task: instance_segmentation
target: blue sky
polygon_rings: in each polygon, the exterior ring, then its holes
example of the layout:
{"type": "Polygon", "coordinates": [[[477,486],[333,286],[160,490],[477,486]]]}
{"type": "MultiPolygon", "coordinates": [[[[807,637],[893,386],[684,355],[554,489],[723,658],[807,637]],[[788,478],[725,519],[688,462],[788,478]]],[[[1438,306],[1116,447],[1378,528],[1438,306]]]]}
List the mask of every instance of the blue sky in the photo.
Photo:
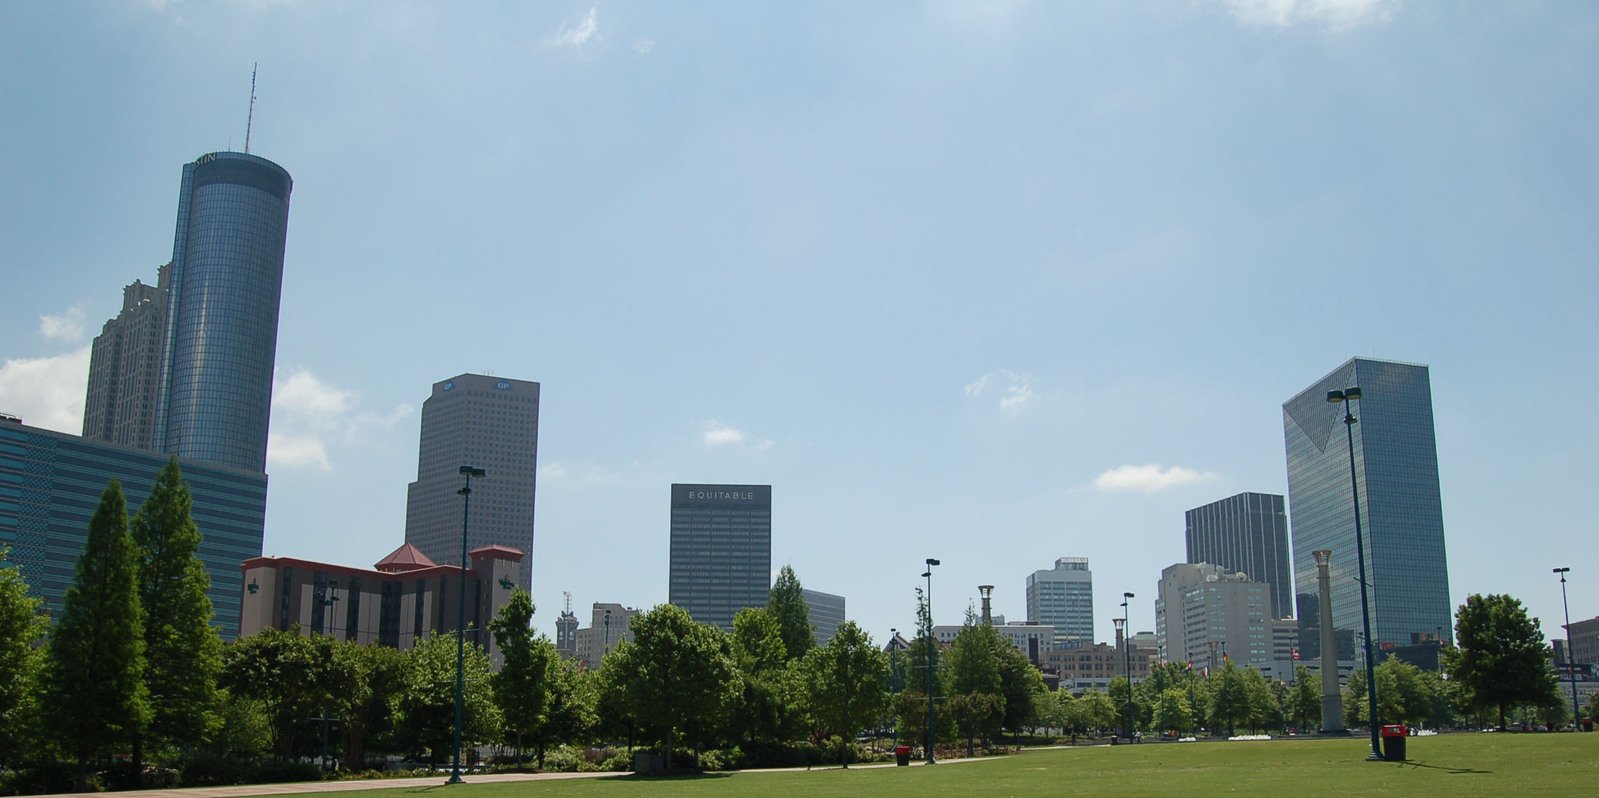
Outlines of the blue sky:
{"type": "Polygon", "coordinates": [[[41,426],[79,431],[89,340],[120,306],[120,287],[170,259],[180,166],[207,151],[243,147],[252,63],[261,64],[251,148],[295,176],[278,347],[266,553],[370,565],[402,541],[406,483],[415,479],[418,412],[432,382],[469,370],[542,382],[543,392],[535,577],[536,623],[550,633],[562,596],[648,607],[665,600],[670,482],[773,483],[774,566],[791,562],[807,587],[847,595],[850,614],[878,637],[910,625],[923,557],[938,557],[934,615],[953,623],[983,583],[996,584],[995,610],[1022,619],[1024,577],[1063,555],[1091,558],[1101,638],[1128,589],[1136,628],[1151,629],[1159,569],[1183,558],[1183,510],[1241,491],[1286,491],[1280,403],[1354,354],[1430,364],[1454,603],[1473,592],[1511,592],[1557,630],[1561,600],[1551,567],[1570,565],[1573,617],[1599,615],[1599,561],[1592,554],[1599,231],[1599,8],[1577,3],[1446,4],[1373,0],[1185,0],[1143,3],[255,3],[120,2],[0,4],[0,264],[0,408],[41,426]]]}

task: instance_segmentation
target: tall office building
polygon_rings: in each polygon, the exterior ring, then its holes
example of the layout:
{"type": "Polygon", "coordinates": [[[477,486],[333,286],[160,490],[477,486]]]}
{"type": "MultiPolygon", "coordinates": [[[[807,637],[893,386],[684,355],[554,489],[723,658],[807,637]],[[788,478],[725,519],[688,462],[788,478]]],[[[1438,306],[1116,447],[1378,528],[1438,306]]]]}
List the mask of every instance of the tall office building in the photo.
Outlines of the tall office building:
{"type": "MultiPolygon", "coordinates": [[[[1225,657],[1240,665],[1263,665],[1273,661],[1277,631],[1267,617],[1267,587],[1245,575],[1210,563],[1181,563],[1164,569],[1157,589],[1156,610],[1156,637],[1162,658],[1174,662],[1189,662],[1196,668],[1219,667],[1225,657]]],[[[1282,639],[1292,640],[1285,632],[1282,639]]]]}
{"type": "Polygon", "coordinates": [[[405,538],[438,563],[461,563],[463,498],[458,492],[465,482],[458,470],[463,464],[486,470],[486,478],[473,479],[467,537],[468,549],[498,544],[530,553],[520,563],[518,583],[530,591],[534,531],[539,395],[539,383],[472,374],[464,374],[434,384],[422,410],[417,480],[409,485],[405,538]]]}
{"type": "Polygon", "coordinates": [[[771,485],[672,484],[671,488],[670,529],[669,603],[685,608],[696,621],[732,631],[732,617],[742,608],[767,606],[771,582],[771,485]]]}
{"type": "Polygon", "coordinates": [[[257,156],[232,151],[207,154],[184,166],[172,263],[164,351],[154,425],[154,449],[190,459],[264,472],[287,226],[292,179],[283,167],[257,156]]]}
{"type": "Polygon", "coordinates": [[[1292,617],[1294,608],[1289,560],[1288,525],[1283,496],[1274,494],[1242,493],[1190,510],[1185,513],[1186,562],[1191,563],[1213,563],[1231,571],[1242,572],[1254,580],[1267,585],[1270,617],[1274,619],[1292,617]]]}
{"type": "Polygon", "coordinates": [[[1092,642],[1094,625],[1092,579],[1088,558],[1080,557],[1063,557],[1057,559],[1053,569],[1036,571],[1026,578],[1027,619],[1029,623],[1055,626],[1057,639],[1078,641],[1084,643],[1092,642]]]}
{"type": "Polygon", "coordinates": [[[1343,405],[1327,402],[1327,392],[1358,386],[1362,395],[1350,408],[1358,421],[1352,428],[1370,599],[1373,646],[1412,644],[1414,635],[1451,637],[1452,622],[1429,374],[1427,366],[1354,357],[1284,404],[1283,413],[1296,583],[1307,588],[1316,584],[1314,550],[1332,550],[1332,624],[1339,630],[1360,630],[1361,618],[1349,447],[1346,440],[1343,405]]]}
{"type": "Polygon", "coordinates": [[[164,350],[172,264],[159,267],[157,285],[147,285],[138,280],[125,287],[122,310],[116,318],[107,321],[92,346],[83,424],[83,438],[149,450],[153,447],[156,407],[160,391],[160,367],[164,350]]]}
{"type": "Polygon", "coordinates": [[[807,607],[809,621],[812,627],[815,641],[818,646],[824,646],[837,631],[846,619],[846,597],[802,588],[803,597],[807,607]]]}

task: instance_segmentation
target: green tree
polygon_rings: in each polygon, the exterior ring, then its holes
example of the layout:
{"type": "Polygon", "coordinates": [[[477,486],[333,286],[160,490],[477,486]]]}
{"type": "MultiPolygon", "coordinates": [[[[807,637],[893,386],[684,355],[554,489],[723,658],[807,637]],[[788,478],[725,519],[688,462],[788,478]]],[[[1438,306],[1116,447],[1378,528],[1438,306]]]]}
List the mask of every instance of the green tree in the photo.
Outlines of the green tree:
{"type": "Polygon", "coordinates": [[[17,566],[7,564],[8,549],[0,546],[0,674],[6,674],[0,681],[0,767],[14,762],[31,744],[27,731],[30,725],[28,721],[35,706],[39,675],[44,662],[42,649],[39,645],[49,627],[48,617],[41,611],[42,599],[29,595],[28,586],[17,566]]]}
{"type": "Polygon", "coordinates": [[[633,618],[631,625],[634,640],[614,649],[601,668],[608,675],[606,689],[615,692],[621,700],[621,708],[642,731],[661,744],[666,767],[671,769],[673,752],[681,732],[702,743],[708,731],[724,722],[732,705],[739,699],[740,684],[730,642],[720,630],[695,622],[684,609],[666,603],[633,618]]]}
{"type": "Polygon", "coordinates": [[[1040,672],[1016,647],[1003,640],[998,655],[998,667],[1000,679],[1001,694],[1006,702],[1001,725],[1015,736],[1019,744],[1021,731],[1037,723],[1037,697],[1047,692],[1040,672]]]}
{"type": "Polygon", "coordinates": [[[1321,701],[1319,676],[1314,676],[1306,666],[1298,665],[1295,669],[1294,681],[1287,692],[1286,709],[1291,723],[1301,731],[1317,728],[1321,721],[1321,701]]]}
{"type": "Polygon", "coordinates": [[[212,624],[213,610],[208,594],[210,579],[198,554],[201,534],[191,516],[192,498],[175,456],[161,470],[150,493],[132,519],[130,530],[139,558],[139,595],[144,614],[145,682],[152,711],[148,732],[135,738],[134,764],[141,773],[145,747],[192,749],[217,729],[219,701],[217,681],[222,665],[222,641],[212,624]]]}
{"type": "Polygon", "coordinates": [[[802,586],[791,566],[784,564],[770,591],[767,610],[778,622],[789,660],[799,659],[815,646],[814,630],[809,621],[808,606],[805,602],[802,586]]]}
{"type": "Polygon", "coordinates": [[[975,618],[969,613],[966,623],[953,642],[944,663],[946,681],[950,689],[949,708],[959,732],[967,741],[968,756],[974,752],[976,739],[981,738],[986,742],[1001,728],[1005,718],[1005,703],[1002,678],[1000,673],[1001,647],[1010,648],[1010,644],[991,626],[976,623],[975,618]],[[980,694],[997,700],[971,698],[980,694]]]}
{"type": "MultiPolygon", "coordinates": [[[[434,634],[420,640],[409,652],[403,688],[396,698],[395,708],[398,737],[414,751],[428,750],[435,761],[446,761],[453,755],[457,661],[457,642],[454,634],[434,634]]],[[[461,741],[463,749],[497,739],[503,726],[503,717],[494,700],[489,661],[483,649],[469,644],[464,650],[461,741]]]]}
{"type": "Polygon", "coordinates": [[[852,621],[846,621],[838,629],[826,645],[813,650],[804,657],[808,705],[822,731],[839,736],[841,762],[847,768],[849,744],[857,732],[879,719],[888,700],[887,683],[889,668],[887,655],[875,647],[870,637],[852,621]]]}
{"type": "Polygon", "coordinates": [[[339,672],[354,671],[353,689],[346,693],[337,711],[342,720],[341,729],[343,760],[347,769],[358,771],[366,768],[366,757],[369,750],[384,753],[404,753],[395,738],[394,700],[404,688],[408,659],[406,653],[386,646],[341,642],[335,644],[334,654],[344,662],[339,672]]]}
{"type": "Polygon", "coordinates": [[[1248,700],[1248,710],[1245,722],[1248,727],[1258,733],[1267,728],[1281,728],[1280,702],[1272,688],[1272,683],[1268,682],[1259,670],[1251,667],[1245,667],[1238,669],[1243,679],[1248,700]]]}
{"type": "Polygon", "coordinates": [[[1077,718],[1082,729],[1100,734],[1115,730],[1120,722],[1121,712],[1107,694],[1097,690],[1088,690],[1075,703],[1077,718]]]}
{"type": "Polygon", "coordinates": [[[547,694],[547,670],[551,661],[537,645],[531,622],[536,609],[528,592],[517,588],[489,624],[496,645],[503,659],[502,667],[491,676],[491,685],[495,701],[503,716],[506,729],[514,744],[517,760],[521,760],[524,738],[535,733],[543,718],[547,694]]]}
{"type": "Polygon", "coordinates": [[[1130,736],[1138,729],[1138,710],[1136,706],[1129,708],[1128,680],[1123,676],[1113,676],[1107,685],[1106,693],[1116,708],[1118,714],[1117,727],[1119,733],[1130,736]]]}
{"type": "Polygon", "coordinates": [[[1213,723],[1212,733],[1224,728],[1228,737],[1236,736],[1236,728],[1239,723],[1249,723],[1252,711],[1249,690],[1243,674],[1230,660],[1224,660],[1222,667],[1214,671],[1210,677],[1212,694],[1210,715],[1213,723]]]}
{"type": "Polygon", "coordinates": [[[731,642],[740,675],[742,696],[733,713],[733,727],[746,745],[773,744],[792,735],[796,713],[788,695],[790,691],[787,651],[780,624],[772,613],[764,608],[744,608],[734,616],[731,642]]]}
{"type": "Polygon", "coordinates": [[[1418,668],[1395,657],[1389,657],[1374,668],[1376,678],[1379,714],[1387,722],[1400,722],[1414,725],[1427,719],[1432,712],[1431,702],[1418,668]]]}
{"type": "Polygon", "coordinates": [[[268,629],[225,647],[220,683],[235,696],[259,701],[270,723],[273,754],[281,762],[299,754],[297,744],[302,731],[310,730],[309,720],[342,706],[346,698],[358,691],[359,670],[350,657],[338,657],[336,642],[324,636],[306,637],[295,631],[268,629]]]}
{"type": "Polygon", "coordinates": [[[1180,687],[1172,686],[1162,692],[1155,706],[1154,717],[1154,728],[1164,732],[1168,731],[1183,735],[1192,729],[1193,711],[1188,702],[1187,692],[1180,687]]]}
{"type": "Polygon", "coordinates": [[[1473,595],[1456,612],[1456,639],[1460,652],[1453,678],[1459,681],[1470,702],[1480,707],[1497,709],[1499,725],[1503,729],[1509,709],[1522,705],[1541,706],[1550,703],[1550,695],[1558,691],[1555,674],[1548,666],[1550,655],[1538,619],[1529,616],[1520,601],[1508,595],[1473,595]]]}
{"type": "Polygon", "coordinates": [[[986,739],[992,736],[1001,726],[1004,717],[1005,703],[1003,697],[995,693],[973,692],[951,695],[948,702],[949,712],[960,736],[966,740],[967,756],[975,756],[975,741],[980,738],[986,739]]]}
{"type": "Polygon", "coordinates": [[[114,744],[131,743],[149,721],[150,711],[144,677],[143,613],[138,596],[138,559],[135,545],[129,534],[125,499],[119,482],[113,478],[105,490],[89,524],[86,546],[75,567],[75,580],[66,593],[62,615],[51,637],[43,692],[51,717],[46,727],[76,759],[77,790],[85,790],[88,762],[114,744]]]}
{"type": "Polygon", "coordinates": [[[535,655],[546,657],[547,690],[545,706],[539,723],[530,739],[536,749],[538,767],[543,768],[546,750],[551,746],[588,741],[598,724],[596,686],[599,681],[600,672],[589,673],[581,669],[576,661],[562,658],[551,643],[541,637],[536,642],[535,655]]]}

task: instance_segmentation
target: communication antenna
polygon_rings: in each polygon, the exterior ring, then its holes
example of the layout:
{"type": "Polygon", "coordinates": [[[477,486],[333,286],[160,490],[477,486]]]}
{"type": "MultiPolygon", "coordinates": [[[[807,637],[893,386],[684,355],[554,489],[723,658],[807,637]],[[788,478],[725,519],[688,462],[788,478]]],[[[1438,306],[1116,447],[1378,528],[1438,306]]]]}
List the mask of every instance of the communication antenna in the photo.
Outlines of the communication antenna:
{"type": "Polygon", "coordinates": [[[247,155],[249,152],[251,130],[253,123],[253,108],[256,98],[256,76],[258,65],[257,61],[252,67],[252,77],[249,108],[249,112],[247,118],[247,126],[246,137],[244,147],[244,151],[247,155]]]}
{"type": "Polygon", "coordinates": [[[571,613],[571,593],[568,591],[563,591],[564,601],[564,613],[569,614],[571,613]]]}

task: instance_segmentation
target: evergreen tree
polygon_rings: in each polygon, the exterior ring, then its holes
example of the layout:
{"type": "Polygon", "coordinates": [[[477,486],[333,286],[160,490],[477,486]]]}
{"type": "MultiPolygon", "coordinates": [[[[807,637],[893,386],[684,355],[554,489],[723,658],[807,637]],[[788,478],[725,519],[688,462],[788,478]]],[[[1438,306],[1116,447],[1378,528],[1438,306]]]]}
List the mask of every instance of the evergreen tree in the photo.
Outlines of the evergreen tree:
{"type": "Polygon", "coordinates": [[[41,611],[42,599],[28,595],[28,586],[17,566],[6,564],[8,549],[0,546],[0,674],[6,674],[0,681],[0,768],[15,762],[32,745],[27,732],[30,725],[27,721],[36,702],[39,672],[43,664],[43,649],[39,647],[49,626],[48,617],[41,611]]]}
{"type": "Polygon", "coordinates": [[[808,606],[804,599],[802,586],[791,566],[784,564],[770,592],[767,609],[779,624],[788,659],[795,660],[805,655],[815,644],[814,630],[809,621],[808,606]]]}
{"type": "Polygon", "coordinates": [[[520,761],[524,737],[533,735],[542,719],[547,695],[547,671],[550,661],[537,646],[531,623],[535,608],[530,595],[518,587],[488,625],[503,659],[502,667],[491,679],[495,701],[504,717],[505,725],[520,761]]]}
{"type": "Polygon", "coordinates": [[[146,740],[157,747],[191,748],[203,741],[216,726],[218,705],[217,680],[221,667],[222,642],[212,623],[213,609],[207,593],[211,583],[197,552],[202,537],[191,516],[192,499],[175,457],[162,469],[150,493],[133,518],[130,529],[139,557],[139,599],[144,612],[145,682],[152,712],[148,733],[135,740],[135,766],[141,770],[146,740]]]}
{"type": "Polygon", "coordinates": [[[89,524],[85,548],[75,567],[75,580],[66,593],[62,615],[51,636],[43,693],[52,718],[46,728],[75,757],[77,791],[86,789],[88,763],[112,745],[131,743],[147,724],[150,714],[144,676],[143,613],[138,596],[138,562],[135,544],[129,534],[126,506],[120,483],[113,478],[105,490],[89,524]]]}
{"type": "Polygon", "coordinates": [[[1550,703],[1550,694],[1558,692],[1556,675],[1548,666],[1550,654],[1537,618],[1530,618],[1520,601],[1508,595],[1473,595],[1456,612],[1456,638],[1460,651],[1452,678],[1458,680],[1471,702],[1481,708],[1497,710],[1500,728],[1504,727],[1510,708],[1523,705],[1539,706],[1550,703]]]}

